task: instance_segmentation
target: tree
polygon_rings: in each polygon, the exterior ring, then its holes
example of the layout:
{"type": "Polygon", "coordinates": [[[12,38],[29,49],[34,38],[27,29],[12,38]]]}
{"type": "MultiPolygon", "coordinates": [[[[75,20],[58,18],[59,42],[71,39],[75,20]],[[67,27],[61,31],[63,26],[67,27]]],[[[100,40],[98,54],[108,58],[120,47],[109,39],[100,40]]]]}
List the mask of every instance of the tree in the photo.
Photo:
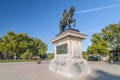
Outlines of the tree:
{"type": "Polygon", "coordinates": [[[87,60],[88,59],[88,55],[86,51],[82,51],[82,57],[87,60]]]}
{"type": "Polygon", "coordinates": [[[31,60],[32,58],[32,54],[30,50],[28,48],[25,53],[21,55],[21,58],[24,60],[31,60]]]}
{"type": "Polygon", "coordinates": [[[7,55],[9,55],[11,54],[7,52],[10,52],[8,50],[10,49],[11,45],[9,38],[5,35],[0,39],[0,50],[4,55],[4,59],[8,59],[7,55]]]}
{"type": "Polygon", "coordinates": [[[39,39],[37,38],[33,38],[29,37],[26,33],[20,34],[19,33],[15,34],[14,32],[10,31],[8,32],[7,33],[7,34],[1,37],[0,40],[0,52],[3,54],[5,54],[6,50],[8,50],[10,54],[10,56],[15,58],[16,60],[16,57],[21,58],[19,57],[27,51],[25,50],[28,50],[29,49],[32,54],[32,55],[36,55],[45,54],[47,50],[47,45],[39,39]]]}
{"type": "Polygon", "coordinates": [[[111,24],[102,29],[100,33],[94,33],[92,36],[91,42],[92,42],[91,46],[88,47],[87,52],[90,54],[95,55],[99,54],[100,56],[105,55],[107,55],[108,54],[110,50],[115,50],[119,49],[120,45],[120,23],[116,24],[111,24]]]}
{"type": "Polygon", "coordinates": [[[87,52],[89,53],[87,54],[97,55],[104,56],[102,55],[107,55],[108,54],[108,50],[107,41],[103,40],[101,34],[100,33],[96,33],[92,35],[92,40],[91,38],[92,45],[88,47],[87,52]]]}
{"type": "Polygon", "coordinates": [[[109,50],[116,50],[120,45],[120,23],[116,24],[111,24],[102,29],[101,34],[102,32],[103,38],[103,39],[107,41],[108,42],[109,50]]]}
{"type": "Polygon", "coordinates": [[[54,53],[48,53],[47,56],[48,59],[50,59],[54,58],[54,53]]]}

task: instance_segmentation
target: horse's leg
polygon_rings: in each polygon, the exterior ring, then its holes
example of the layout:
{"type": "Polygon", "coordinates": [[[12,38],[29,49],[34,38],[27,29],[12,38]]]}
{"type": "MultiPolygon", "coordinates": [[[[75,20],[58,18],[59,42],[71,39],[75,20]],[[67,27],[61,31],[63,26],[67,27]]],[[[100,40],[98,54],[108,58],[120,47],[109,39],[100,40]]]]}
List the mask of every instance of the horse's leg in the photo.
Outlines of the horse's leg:
{"type": "Polygon", "coordinates": [[[62,31],[62,26],[60,24],[60,34],[62,31]]]}
{"type": "Polygon", "coordinates": [[[66,30],[65,29],[65,26],[63,26],[62,31],[66,30]]]}
{"type": "Polygon", "coordinates": [[[70,29],[70,26],[71,28],[69,20],[67,20],[67,25],[70,29]]]}
{"type": "Polygon", "coordinates": [[[76,19],[74,19],[73,22],[74,22],[73,26],[75,27],[76,23],[76,19]]]}
{"type": "Polygon", "coordinates": [[[60,34],[62,32],[62,28],[60,26],[60,34]]]}
{"type": "Polygon", "coordinates": [[[60,28],[60,33],[64,31],[64,27],[61,23],[60,28]]]}

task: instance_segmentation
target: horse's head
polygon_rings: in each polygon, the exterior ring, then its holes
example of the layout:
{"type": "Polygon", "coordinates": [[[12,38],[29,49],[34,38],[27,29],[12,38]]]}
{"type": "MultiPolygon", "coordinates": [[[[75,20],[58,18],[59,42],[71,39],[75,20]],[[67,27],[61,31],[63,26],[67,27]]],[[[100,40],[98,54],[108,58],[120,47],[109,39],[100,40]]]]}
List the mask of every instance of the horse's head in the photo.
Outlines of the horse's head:
{"type": "Polygon", "coordinates": [[[70,11],[69,9],[69,13],[73,16],[75,9],[75,7],[71,6],[70,11]]]}

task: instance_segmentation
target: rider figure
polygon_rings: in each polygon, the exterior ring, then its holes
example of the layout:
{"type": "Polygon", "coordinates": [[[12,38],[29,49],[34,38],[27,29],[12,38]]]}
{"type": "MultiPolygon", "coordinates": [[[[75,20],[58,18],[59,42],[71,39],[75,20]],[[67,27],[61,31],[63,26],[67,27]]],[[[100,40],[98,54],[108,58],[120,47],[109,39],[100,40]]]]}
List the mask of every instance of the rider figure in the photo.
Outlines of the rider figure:
{"type": "Polygon", "coordinates": [[[75,26],[75,19],[72,18],[73,14],[74,16],[75,7],[72,6],[67,14],[67,10],[65,8],[63,14],[62,13],[62,17],[60,21],[60,32],[63,32],[67,26],[68,27],[70,28],[71,27],[70,24],[74,22],[73,26],[75,26]]]}
{"type": "Polygon", "coordinates": [[[65,18],[67,14],[67,12],[65,8],[61,19],[62,23],[65,18]]]}

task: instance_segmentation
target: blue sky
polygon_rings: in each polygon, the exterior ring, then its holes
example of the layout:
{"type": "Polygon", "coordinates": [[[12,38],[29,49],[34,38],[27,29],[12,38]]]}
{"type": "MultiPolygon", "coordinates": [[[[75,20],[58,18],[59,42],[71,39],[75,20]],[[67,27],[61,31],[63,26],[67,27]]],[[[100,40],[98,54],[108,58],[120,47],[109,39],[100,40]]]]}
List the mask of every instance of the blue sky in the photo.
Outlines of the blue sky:
{"type": "Polygon", "coordinates": [[[48,45],[48,52],[53,52],[53,44],[51,44],[50,40],[55,37],[55,35],[59,33],[59,22],[61,18],[64,9],[70,10],[68,9],[72,6],[75,6],[76,10],[74,16],[72,17],[76,19],[76,25],[75,29],[81,30],[80,31],[81,33],[86,34],[88,35],[87,39],[84,40],[82,44],[82,49],[83,51],[87,50],[87,47],[91,44],[90,40],[93,33],[100,32],[101,30],[101,29],[110,24],[115,24],[119,22],[120,22],[120,0],[0,0],[0,37],[7,33],[8,31],[12,31],[16,33],[27,33],[29,36],[41,39],[43,41],[48,45]]]}

